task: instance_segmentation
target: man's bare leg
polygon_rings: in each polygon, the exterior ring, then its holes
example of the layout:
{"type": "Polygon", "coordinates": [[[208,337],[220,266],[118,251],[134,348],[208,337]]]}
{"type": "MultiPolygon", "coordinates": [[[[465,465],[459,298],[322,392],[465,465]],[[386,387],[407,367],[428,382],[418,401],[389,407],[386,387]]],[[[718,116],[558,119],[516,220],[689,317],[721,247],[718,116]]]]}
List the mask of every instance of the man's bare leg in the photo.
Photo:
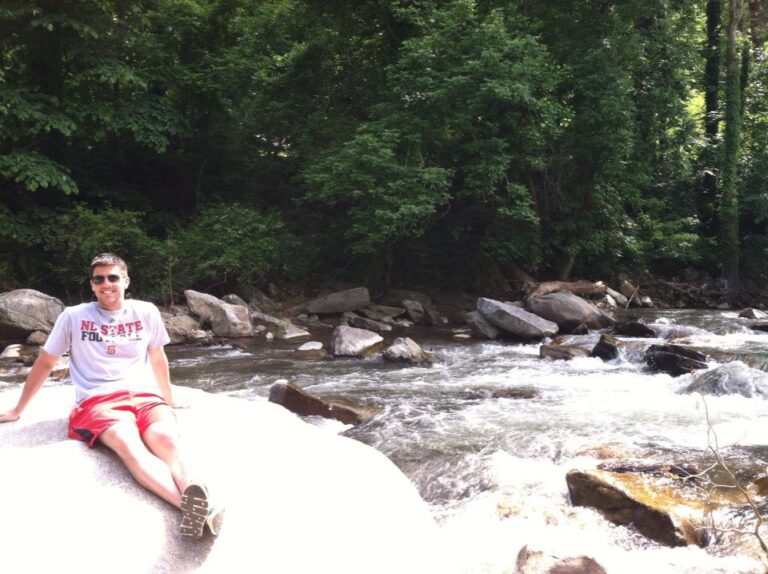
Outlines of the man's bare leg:
{"type": "MultiPolygon", "coordinates": [[[[169,409],[168,415],[153,423],[148,426],[141,438],[152,453],[163,461],[167,466],[179,491],[183,492],[190,483],[189,477],[181,455],[180,440],[176,420],[172,413],[169,409]]],[[[156,406],[155,410],[163,408],[156,406]]]]}
{"type": "Polygon", "coordinates": [[[180,509],[181,501],[181,493],[166,462],[151,452],[140,436],[135,424],[128,422],[118,422],[110,427],[99,436],[99,440],[118,455],[137,482],[145,488],[180,509]]]}

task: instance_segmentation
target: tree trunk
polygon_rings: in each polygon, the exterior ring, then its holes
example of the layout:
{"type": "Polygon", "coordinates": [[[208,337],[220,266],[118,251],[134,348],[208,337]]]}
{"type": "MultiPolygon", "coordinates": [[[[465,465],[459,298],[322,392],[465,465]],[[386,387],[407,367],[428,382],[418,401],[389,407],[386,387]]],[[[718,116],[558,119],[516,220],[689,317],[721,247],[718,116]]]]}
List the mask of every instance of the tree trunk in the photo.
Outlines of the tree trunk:
{"type": "Polygon", "coordinates": [[[743,0],[729,0],[729,14],[726,57],[725,126],[722,174],[722,189],[720,205],[720,248],[723,265],[723,275],[728,278],[731,302],[735,302],[740,293],[739,266],[739,235],[738,208],[739,204],[737,182],[742,119],[741,114],[742,105],[741,72],[742,66],[739,45],[738,32],[743,10],[743,0]]]}
{"type": "Polygon", "coordinates": [[[709,0],[706,5],[707,38],[705,49],[705,69],[704,78],[705,100],[704,128],[707,147],[704,159],[705,165],[699,209],[699,213],[704,234],[711,236],[714,232],[714,207],[717,195],[717,180],[715,171],[713,167],[719,127],[719,104],[720,46],[722,15],[722,4],[720,0],[709,0]]]}

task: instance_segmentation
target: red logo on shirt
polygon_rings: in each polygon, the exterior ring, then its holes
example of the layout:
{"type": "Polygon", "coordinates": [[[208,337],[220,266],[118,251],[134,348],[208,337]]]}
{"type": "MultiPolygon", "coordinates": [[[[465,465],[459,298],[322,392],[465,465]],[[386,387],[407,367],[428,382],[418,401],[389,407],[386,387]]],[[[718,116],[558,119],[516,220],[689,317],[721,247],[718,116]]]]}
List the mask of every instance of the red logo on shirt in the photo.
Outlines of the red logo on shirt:
{"type": "Polygon", "coordinates": [[[116,352],[116,346],[114,345],[108,345],[107,348],[107,354],[112,355],[114,355],[116,352]]]}

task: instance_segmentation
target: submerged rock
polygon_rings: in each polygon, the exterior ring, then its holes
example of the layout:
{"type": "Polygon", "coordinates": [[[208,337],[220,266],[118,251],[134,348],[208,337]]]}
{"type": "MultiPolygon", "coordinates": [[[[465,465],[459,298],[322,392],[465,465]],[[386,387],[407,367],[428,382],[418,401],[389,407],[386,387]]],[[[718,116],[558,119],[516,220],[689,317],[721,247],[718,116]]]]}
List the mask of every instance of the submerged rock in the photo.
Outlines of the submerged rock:
{"type": "Polygon", "coordinates": [[[310,341],[302,345],[295,350],[294,353],[297,357],[305,359],[323,359],[328,356],[328,352],[324,347],[322,343],[318,341],[310,341]]]}
{"type": "Polygon", "coordinates": [[[601,335],[600,339],[591,352],[592,356],[600,358],[604,361],[610,361],[620,357],[620,350],[623,344],[619,339],[605,333],[601,335]]]}
{"type": "Polygon", "coordinates": [[[567,346],[542,344],[539,348],[539,355],[542,359],[557,360],[570,360],[581,357],[591,357],[590,351],[576,346],[567,346]]]}
{"type": "Polygon", "coordinates": [[[738,394],[749,398],[757,396],[768,397],[768,374],[762,371],[751,368],[738,360],[703,372],[692,373],[693,381],[684,391],[690,393],[698,392],[707,395],[713,395],[718,396],[732,394],[738,394]]]}
{"type": "Polygon", "coordinates": [[[614,334],[630,337],[636,337],[653,338],[657,336],[656,332],[646,324],[639,321],[629,321],[627,322],[617,324],[614,329],[614,334]]]}
{"type": "Polygon", "coordinates": [[[698,370],[708,368],[707,364],[704,362],[707,358],[705,354],[678,345],[651,345],[646,352],[645,357],[646,363],[654,370],[667,373],[674,377],[683,375],[698,370]]]}
{"type": "Polygon", "coordinates": [[[631,473],[620,473],[597,470],[571,470],[565,475],[571,501],[574,505],[595,508],[609,521],[619,525],[632,527],[650,539],[670,547],[685,546],[692,543],[704,547],[706,539],[700,527],[703,522],[703,513],[692,506],[691,500],[666,489],[655,489],[641,476],[631,473]]]}
{"type": "Polygon", "coordinates": [[[370,420],[378,413],[378,409],[353,405],[347,403],[325,399],[309,393],[292,383],[285,381],[278,381],[273,384],[269,393],[269,401],[280,405],[301,416],[318,416],[335,419],[345,424],[355,425],[370,420]]]}

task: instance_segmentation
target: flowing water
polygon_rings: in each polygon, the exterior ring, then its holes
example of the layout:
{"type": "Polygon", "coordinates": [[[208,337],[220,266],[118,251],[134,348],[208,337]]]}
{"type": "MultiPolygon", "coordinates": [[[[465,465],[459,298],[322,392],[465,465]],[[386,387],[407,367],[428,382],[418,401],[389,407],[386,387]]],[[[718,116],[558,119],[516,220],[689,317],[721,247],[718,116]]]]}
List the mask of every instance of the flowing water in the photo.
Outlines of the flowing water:
{"type": "MultiPolygon", "coordinates": [[[[378,407],[382,412],[367,424],[352,427],[322,420],[310,421],[330,432],[342,432],[385,453],[409,476],[431,507],[461,573],[501,573],[514,571],[515,557],[523,545],[560,556],[591,555],[611,573],[741,573],[764,571],[753,554],[722,543],[705,548],[664,548],[627,528],[609,524],[594,510],[571,506],[564,475],[573,468],[593,468],[608,451],[621,460],[707,464],[708,428],[702,396],[680,392],[692,381],[689,375],[677,378],[649,372],[642,362],[643,349],[660,339],[633,339],[620,359],[608,363],[596,358],[581,358],[566,362],[539,359],[537,344],[452,340],[448,333],[414,330],[406,333],[431,352],[437,363],[432,368],[394,366],[379,359],[296,360],[291,353],[300,343],[254,341],[246,351],[226,346],[168,348],[174,382],[253,400],[266,400],[272,382],[287,378],[315,395],[378,407]],[[523,398],[496,398],[508,389],[516,389],[523,398]]],[[[768,362],[768,334],[752,330],[731,311],[646,311],[643,318],[660,334],[685,335],[688,343],[725,360],[741,360],[759,368],[768,362]]],[[[722,453],[739,468],[764,470],[768,464],[768,399],[729,395],[706,397],[706,407],[722,453]]],[[[590,349],[600,336],[597,332],[569,340],[590,349]]]]}

